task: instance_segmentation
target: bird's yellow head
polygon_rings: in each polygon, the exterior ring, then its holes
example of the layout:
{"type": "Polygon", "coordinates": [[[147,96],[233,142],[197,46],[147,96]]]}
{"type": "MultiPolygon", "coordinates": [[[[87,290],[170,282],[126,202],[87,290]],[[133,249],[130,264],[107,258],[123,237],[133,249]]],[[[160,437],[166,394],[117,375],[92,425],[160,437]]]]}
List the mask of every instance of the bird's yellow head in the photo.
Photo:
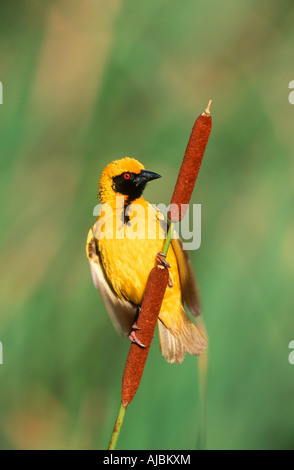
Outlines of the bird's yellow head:
{"type": "Polygon", "coordinates": [[[112,162],[106,166],[102,173],[99,183],[98,195],[101,202],[104,203],[111,203],[116,196],[126,196],[126,197],[130,203],[141,196],[148,181],[162,177],[158,174],[150,171],[146,171],[144,167],[140,162],[132,158],[126,157],[112,162]]]}

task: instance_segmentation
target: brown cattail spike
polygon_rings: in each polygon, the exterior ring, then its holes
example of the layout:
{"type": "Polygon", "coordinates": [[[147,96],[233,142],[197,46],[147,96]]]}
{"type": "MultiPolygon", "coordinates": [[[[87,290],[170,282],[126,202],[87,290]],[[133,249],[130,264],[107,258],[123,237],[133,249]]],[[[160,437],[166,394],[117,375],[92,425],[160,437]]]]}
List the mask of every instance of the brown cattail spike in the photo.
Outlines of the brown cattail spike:
{"type": "Polygon", "coordinates": [[[167,269],[161,266],[155,266],[151,271],[148,280],[141,308],[137,323],[138,330],[136,330],[136,335],[142,344],[147,347],[143,348],[132,342],[127,359],[123,376],[121,401],[124,406],[127,406],[133,398],[139,386],[149,351],[161,306],[166,289],[169,277],[169,273],[167,269]]]}
{"type": "Polygon", "coordinates": [[[211,130],[212,124],[210,113],[211,100],[210,100],[206,109],[197,119],[193,127],[185,153],[176,184],[172,198],[170,210],[168,214],[169,220],[172,222],[179,222],[184,216],[188,207],[195,184],[200,168],[211,130]]]}

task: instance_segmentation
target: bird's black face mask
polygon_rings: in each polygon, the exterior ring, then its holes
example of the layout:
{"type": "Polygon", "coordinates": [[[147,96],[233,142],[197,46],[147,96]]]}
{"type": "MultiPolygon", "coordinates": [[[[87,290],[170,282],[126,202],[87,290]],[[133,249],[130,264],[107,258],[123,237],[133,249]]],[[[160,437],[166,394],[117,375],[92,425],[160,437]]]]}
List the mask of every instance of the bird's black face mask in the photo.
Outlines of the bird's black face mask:
{"type": "Polygon", "coordinates": [[[141,196],[145,188],[146,184],[150,181],[162,177],[158,174],[150,171],[145,170],[141,170],[139,174],[135,173],[125,172],[117,176],[113,177],[113,187],[114,191],[127,196],[129,202],[133,201],[141,196]]]}

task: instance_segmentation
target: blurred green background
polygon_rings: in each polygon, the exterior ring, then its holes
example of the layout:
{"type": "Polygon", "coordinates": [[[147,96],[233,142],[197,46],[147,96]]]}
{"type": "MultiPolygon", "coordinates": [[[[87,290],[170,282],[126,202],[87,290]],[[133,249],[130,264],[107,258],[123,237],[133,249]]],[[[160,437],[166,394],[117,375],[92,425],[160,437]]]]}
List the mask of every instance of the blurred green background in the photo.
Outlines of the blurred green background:
{"type": "MultiPolygon", "coordinates": [[[[255,1],[151,0],[144,2],[129,0],[40,1],[0,2],[0,80],[3,85],[3,102],[0,106],[0,183],[1,207],[0,258],[0,338],[3,348],[3,363],[0,367],[0,449],[106,449],[119,406],[122,374],[130,343],[116,334],[90,278],[85,252],[86,233],[94,222],[93,209],[97,202],[97,183],[103,167],[115,158],[128,155],[138,158],[149,169],[165,176],[146,189],[145,196],[151,202],[168,204],[194,120],[212,99],[213,129],[192,201],[202,205],[202,245],[191,256],[201,289],[205,320],[209,337],[209,361],[207,427],[207,449],[294,449],[294,365],[289,364],[289,343],[294,337],[293,304],[294,261],[294,171],[293,106],[288,102],[289,82],[293,80],[294,2],[255,1]]],[[[196,449],[200,417],[197,360],[188,355],[182,365],[168,365],[160,355],[157,331],[140,388],[127,412],[117,449],[196,449]]]]}

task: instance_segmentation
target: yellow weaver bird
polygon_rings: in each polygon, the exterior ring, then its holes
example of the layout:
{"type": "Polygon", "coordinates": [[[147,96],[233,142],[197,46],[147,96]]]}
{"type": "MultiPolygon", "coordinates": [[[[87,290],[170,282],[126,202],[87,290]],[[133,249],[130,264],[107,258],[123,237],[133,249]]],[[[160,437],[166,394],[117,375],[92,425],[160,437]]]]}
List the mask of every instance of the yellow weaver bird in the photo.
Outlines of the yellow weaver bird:
{"type": "Polygon", "coordinates": [[[165,294],[159,315],[158,326],[161,351],[167,361],[179,363],[183,361],[186,351],[193,355],[199,355],[206,347],[206,341],[189,317],[185,310],[184,305],[192,315],[197,316],[200,312],[198,289],[188,254],[183,248],[179,237],[173,238],[165,261],[161,256],[166,234],[167,223],[163,215],[143,198],[142,194],[147,182],[161,177],[157,173],[146,171],[143,165],[133,158],[125,157],[108,164],[101,175],[98,193],[101,205],[97,220],[88,233],[86,251],[94,285],[99,291],[115,328],[123,335],[142,346],[136,336],[136,318],[139,312],[150,271],[159,262],[169,267],[170,281],[165,294]]]}

